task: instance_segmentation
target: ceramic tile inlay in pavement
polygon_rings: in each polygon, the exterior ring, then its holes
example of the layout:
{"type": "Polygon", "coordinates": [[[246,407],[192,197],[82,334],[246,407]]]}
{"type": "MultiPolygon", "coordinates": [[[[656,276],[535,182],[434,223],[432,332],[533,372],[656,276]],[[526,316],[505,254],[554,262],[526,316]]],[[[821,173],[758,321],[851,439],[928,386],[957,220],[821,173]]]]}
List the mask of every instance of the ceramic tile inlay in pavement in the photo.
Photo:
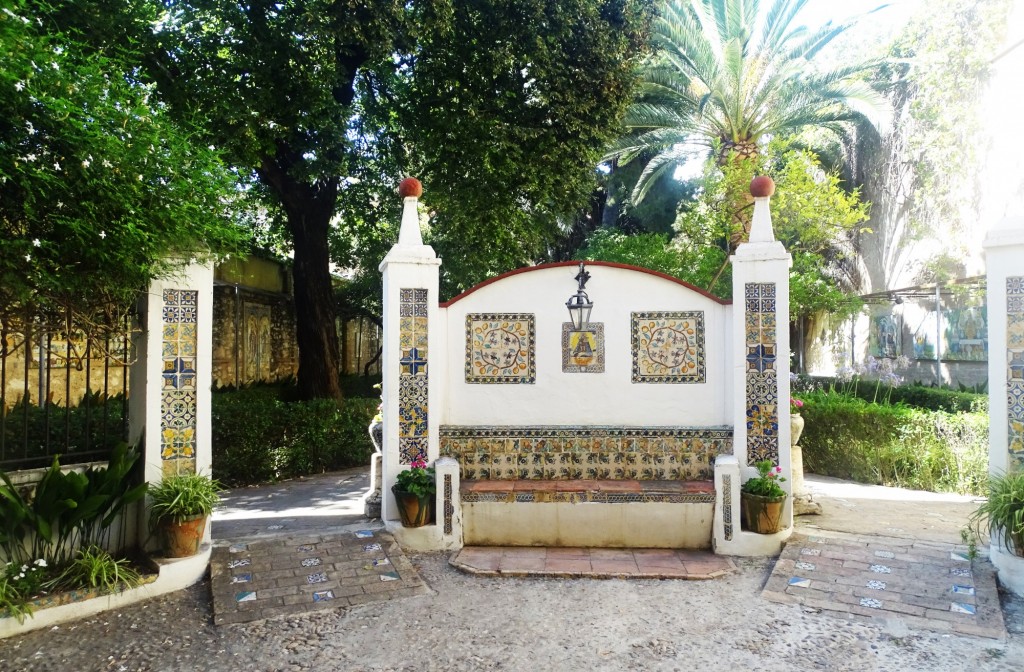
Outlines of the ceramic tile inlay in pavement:
{"type": "Polygon", "coordinates": [[[427,594],[429,590],[389,533],[376,529],[344,532],[332,535],[279,538],[216,546],[211,561],[211,576],[216,624],[247,622],[281,615],[381,601],[398,597],[427,594]]]}
{"type": "Polygon", "coordinates": [[[730,558],[709,552],[667,549],[624,549],[467,546],[450,558],[450,564],[468,573],[497,576],[533,576],[599,578],[715,579],[735,571],[736,567],[730,558]]]}
{"type": "Polygon", "coordinates": [[[986,559],[969,559],[965,547],[938,542],[828,532],[817,536],[794,535],[786,545],[763,591],[763,596],[772,601],[799,604],[832,616],[899,620],[911,628],[1003,639],[1006,634],[995,581],[995,570],[986,559]]]}

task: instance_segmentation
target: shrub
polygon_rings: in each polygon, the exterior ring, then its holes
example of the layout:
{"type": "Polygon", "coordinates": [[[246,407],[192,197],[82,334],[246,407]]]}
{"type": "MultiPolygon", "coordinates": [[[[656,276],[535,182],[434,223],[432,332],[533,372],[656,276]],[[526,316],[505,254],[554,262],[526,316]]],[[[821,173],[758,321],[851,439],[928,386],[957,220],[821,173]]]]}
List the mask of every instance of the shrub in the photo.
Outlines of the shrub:
{"type": "Polygon", "coordinates": [[[856,379],[844,382],[832,377],[800,376],[794,386],[794,392],[819,391],[838,391],[870,402],[887,400],[891,404],[901,403],[911,406],[934,411],[944,411],[948,413],[981,412],[988,411],[988,395],[962,390],[954,390],[927,386],[919,384],[892,386],[867,379],[856,379]]]}
{"type": "Polygon", "coordinates": [[[869,403],[858,397],[818,392],[803,394],[805,405],[802,410],[806,425],[801,441],[805,467],[813,473],[871,483],[927,490],[981,494],[985,484],[988,456],[987,413],[951,413],[913,408],[906,405],[869,403]]]}
{"type": "Polygon", "coordinates": [[[367,430],[379,402],[377,398],[348,398],[339,405],[332,400],[282,401],[268,387],[214,393],[212,408],[213,440],[213,468],[219,480],[232,486],[260,483],[367,464],[373,449],[367,430]]]}

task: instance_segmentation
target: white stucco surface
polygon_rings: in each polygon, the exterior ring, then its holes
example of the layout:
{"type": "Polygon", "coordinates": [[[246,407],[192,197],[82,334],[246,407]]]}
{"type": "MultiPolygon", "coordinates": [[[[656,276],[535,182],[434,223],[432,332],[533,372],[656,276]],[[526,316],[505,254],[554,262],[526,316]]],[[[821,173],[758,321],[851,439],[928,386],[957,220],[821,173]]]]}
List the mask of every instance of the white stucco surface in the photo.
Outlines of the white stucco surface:
{"type": "Polygon", "coordinates": [[[601,373],[562,373],[561,327],[569,318],[565,302],[576,290],[577,265],[545,266],[510,275],[469,293],[441,310],[441,318],[447,329],[446,365],[447,391],[439,421],[446,425],[587,425],[664,426],[718,426],[728,424],[731,416],[725,360],[729,337],[726,321],[729,307],[675,282],[642,271],[593,263],[586,266],[592,277],[585,287],[594,306],[590,322],[605,325],[605,370],[601,373]],[[631,313],[649,311],[702,311],[704,315],[704,339],[706,374],[704,383],[632,383],[631,313]],[[536,382],[532,384],[467,383],[465,372],[466,350],[466,315],[476,313],[526,313],[535,315],[536,382]]]}

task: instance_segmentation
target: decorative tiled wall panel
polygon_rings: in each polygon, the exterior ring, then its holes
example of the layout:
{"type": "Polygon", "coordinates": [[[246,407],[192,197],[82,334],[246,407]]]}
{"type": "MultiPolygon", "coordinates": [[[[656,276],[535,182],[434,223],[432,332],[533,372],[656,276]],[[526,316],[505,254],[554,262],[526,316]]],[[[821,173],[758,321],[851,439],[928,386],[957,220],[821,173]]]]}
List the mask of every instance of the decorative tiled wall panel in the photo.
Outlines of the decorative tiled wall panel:
{"type": "Polygon", "coordinates": [[[632,356],[632,383],[704,383],[706,378],[705,354],[704,311],[676,311],[672,312],[632,312],[631,336],[632,356]]]}
{"type": "Polygon", "coordinates": [[[462,479],[535,479],[568,480],[572,479],[707,480],[712,479],[714,460],[720,454],[730,454],[732,450],[732,430],[725,428],[686,428],[682,427],[642,428],[579,426],[440,426],[441,455],[453,457],[460,463],[462,479]]]}
{"type": "Polygon", "coordinates": [[[399,451],[401,464],[409,464],[418,459],[427,459],[428,449],[428,327],[427,290],[402,288],[400,292],[400,319],[399,332],[401,356],[399,362],[400,369],[399,382],[399,451]]]}
{"type": "Polygon", "coordinates": [[[747,460],[750,465],[763,460],[769,460],[774,464],[778,463],[779,455],[778,432],[779,419],[778,400],[776,312],[776,285],[772,283],[745,283],[744,308],[746,355],[745,367],[747,451],[747,460]]]}
{"type": "Polygon", "coordinates": [[[605,352],[604,325],[600,323],[590,323],[584,331],[574,331],[571,323],[567,322],[562,324],[562,337],[561,341],[562,355],[562,373],[600,373],[605,371],[605,352]]]}
{"type": "Polygon", "coordinates": [[[198,291],[167,289],[162,293],[162,349],[161,440],[161,456],[163,460],[163,474],[170,475],[195,472],[196,426],[197,404],[196,400],[197,312],[198,291]]]}
{"type": "Polygon", "coordinates": [[[1007,361],[1008,447],[1011,467],[1024,468],[1024,276],[1007,277],[1007,361]]]}
{"type": "Polygon", "coordinates": [[[530,314],[466,314],[466,350],[465,373],[467,383],[485,383],[532,384],[536,380],[535,357],[535,336],[534,315],[530,314]]]}
{"type": "Polygon", "coordinates": [[[732,478],[730,474],[723,474],[722,481],[722,487],[724,495],[723,509],[724,527],[724,537],[726,541],[731,541],[733,537],[732,500],[732,478]]]}

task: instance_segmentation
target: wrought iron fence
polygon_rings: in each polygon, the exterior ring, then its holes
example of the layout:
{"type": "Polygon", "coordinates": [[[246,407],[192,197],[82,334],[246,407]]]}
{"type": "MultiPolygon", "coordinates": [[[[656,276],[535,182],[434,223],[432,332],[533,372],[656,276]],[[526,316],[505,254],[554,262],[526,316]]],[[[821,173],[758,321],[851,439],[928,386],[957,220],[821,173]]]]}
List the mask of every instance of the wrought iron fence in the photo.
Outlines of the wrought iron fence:
{"type": "Polygon", "coordinates": [[[128,371],[132,358],[131,346],[132,318],[128,316],[95,320],[67,311],[60,315],[17,317],[6,315],[0,323],[0,470],[8,471],[46,466],[58,455],[62,465],[106,460],[114,446],[128,438],[128,371]]]}

